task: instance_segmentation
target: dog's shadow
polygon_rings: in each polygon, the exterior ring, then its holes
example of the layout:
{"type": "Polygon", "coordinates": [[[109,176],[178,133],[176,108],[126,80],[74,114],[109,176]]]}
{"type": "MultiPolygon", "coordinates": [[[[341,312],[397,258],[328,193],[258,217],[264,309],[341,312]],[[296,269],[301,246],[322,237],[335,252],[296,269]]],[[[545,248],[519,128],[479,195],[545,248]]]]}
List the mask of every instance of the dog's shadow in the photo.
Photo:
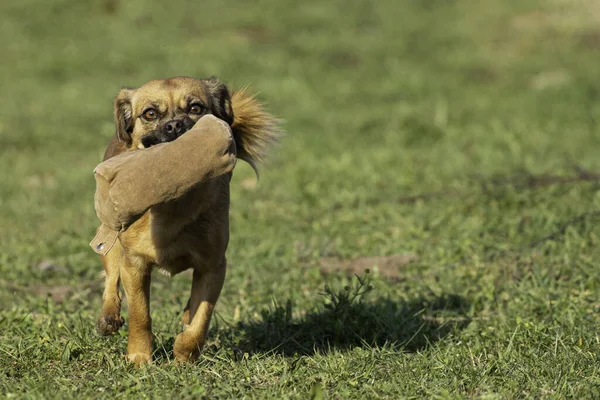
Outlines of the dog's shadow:
{"type": "Polygon", "coordinates": [[[327,353],[334,349],[341,350],[357,347],[372,347],[390,346],[404,351],[413,352],[423,349],[458,329],[464,329],[471,320],[466,316],[469,307],[464,298],[452,294],[417,299],[406,302],[396,302],[390,299],[382,299],[354,301],[329,302],[302,316],[296,316],[292,302],[288,301],[283,305],[275,305],[261,313],[259,319],[240,322],[233,326],[221,327],[218,335],[234,348],[237,352],[254,353],[275,353],[287,356],[310,355],[317,353],[327,353]]]}
{"type": "MultiPolygon", "coordinates": [[[[425,348],[455,331],[465,328],[471,320],[468,316],[469,304],[463,297],[453,294],[423,297],[407,301],[394,301],[388,298],[374,298],[365,295],[372,290],[368,283],[359,278],[359,283],[336,292],[326,287],[323,303],[316,305],[313,311],[305,313],[295,312],[293,302],[289,300],[282,305],[276,303],[261,312],[259,318],[230,324],[217,318],[209,336],[216,339],[216,347],[230,348],[237,359],[245,353],[281,354],[285,356],[295,356],[325,354],[333,350],[351,349],[357,347],[370,348],[388,346],[407,352],[415,352],[425,348]]],[[[156,362],[172,358],[172,347],[175,337],[170,337],[155,350],[154,357],[156,362]]]]}

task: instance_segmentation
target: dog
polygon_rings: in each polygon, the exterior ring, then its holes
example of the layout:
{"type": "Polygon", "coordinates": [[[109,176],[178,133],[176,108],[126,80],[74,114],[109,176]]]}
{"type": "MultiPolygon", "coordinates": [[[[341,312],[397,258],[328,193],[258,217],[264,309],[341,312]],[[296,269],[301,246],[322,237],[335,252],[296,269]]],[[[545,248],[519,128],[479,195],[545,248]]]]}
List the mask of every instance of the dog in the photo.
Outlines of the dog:
{"type": "MultiPolygon", "coordinates": [[[[149,303],[151,272],[155,267],[173,276],[188,269],[193,269],[191,293],[183,312],[183,330],[175,339],[173,351],[176,362],[192,362],[197,359],[205,342],[213,310],[221,292],[226,273],[226,251],[229,239],[230,183],[232,172],[208,181],[175,201],[154,206],[119,236],[119,240],[107,254],[101,257],[105,275],[105,286],[102,298],[102,311],[95,327],[101,335],[109,335],[118,331],[125,321],[120,315],[121,300],[120,287],[122,283],[127,298],[129,310],[127,358],[137,366],[152,362],[152,336],[149,303]]],[[[245,89],[230,92],[227,86],[217,78],[199,79],[188,77],[175,77],[170,79],[149,81],[137,89],[123,88],[114,99],[114,117],[117,131],[105,150],[104,160],[128,151],[141,151],[156,144],[175,140],[186,133],[204,114],[211,114],[226,122],[231,128],[237,151],[237,157],[249,163],[257,173],[257,165],[262,162],[267,152],[283,132],[280,128],[280,121],[266,111],[261,103],[245,89]]]]}

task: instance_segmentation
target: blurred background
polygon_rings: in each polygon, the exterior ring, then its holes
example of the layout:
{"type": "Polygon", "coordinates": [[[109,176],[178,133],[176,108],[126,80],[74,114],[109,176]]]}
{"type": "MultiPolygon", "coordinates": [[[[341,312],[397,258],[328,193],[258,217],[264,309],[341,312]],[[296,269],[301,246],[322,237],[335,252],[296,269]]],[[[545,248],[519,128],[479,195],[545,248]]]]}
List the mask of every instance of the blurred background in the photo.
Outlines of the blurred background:
{"type": "MultiPolygon", "coordinates": [[[[599,207],[595,170],[600,172],[600,2],[596,0],[487,0],[306,1],[250,0],[144,2],[136,0],[2,0],[0,7],[0,307],[8,313],[40,307],[49,292],[63,311],[76,310],[91,330],[99,308],[102,266],[88,245],[98,224],[93,207],[93,171],[114,131],[112,100],[122,86],[136,87],[151,79],[187,75],[201,78],[216,75],[233,88],[249,85],[278,117],[284,118],[287,135],[262,170],[258,183],[247,165],[238,163],[232,186],[232,238],[228,257],[232,265],[219,310],[223,318],[252,320],[271,300],[292,297],[300,309],[310,310],[319,290],[332,276],[322,261],[407,255],[387,270],[375,268],[380,292],[401,301],[453,292],[465,300],[472,315],[494,308],[496,299],[518,299],[536,284],[513,280],[527,275],[515,259],[498,261],[488,255],[533,244],[566,221],[599,207]]],[[[525,253],[539,275],[572,279],[556,283],[557,298],[584,298],[599,283],[590,260],[597,259],[597,228],[585,218],[559,243],[546,246],[541,253],[525,253]]],[[[179,312],[188,289],[186,278],[157,278],[156,321],[167,337],[177,330],[173,315],[179,312]]],[[[54,316],[65,326],[76,324],[69,314],[54,316]]],[[[514,300],[515,311],[527,315],[527,306],[514,300]]],[[[582,319],[598,305],[575,313],[582,319]]]]}

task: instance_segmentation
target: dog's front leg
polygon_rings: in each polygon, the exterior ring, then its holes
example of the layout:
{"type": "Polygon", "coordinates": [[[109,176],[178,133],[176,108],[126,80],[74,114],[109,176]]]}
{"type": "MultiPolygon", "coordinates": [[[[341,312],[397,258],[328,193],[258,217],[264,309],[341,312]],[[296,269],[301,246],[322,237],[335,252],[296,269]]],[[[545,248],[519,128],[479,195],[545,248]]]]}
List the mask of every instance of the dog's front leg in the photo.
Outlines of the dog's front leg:
{"type": "Polygon", "coordinates": [[[223,262],[210,271],[194,270],[192,286],[192,290],[189,302],[189,324],[182,333],[177,336],[174,345],[174,355],[177,362],[195,361],[198,357],[206,341],[207,334],[214,308],[220,294],[224,281],[226,269],[226,262],[224,259],[223,262]]]}
{"type": "Polygon", "coordinates": [[[151,321],[149,303],[151,275],[151,267],[145,264],[141,265],[137,265],[126,258],[126,261],[121,266],[120,272],[123,285],[127,298],[129,315],[128,319],[129,331],[128,339],[127,358],[137,366],[151,362],[152,352],[152,342],[151,321]]]}
{"type": "Polygon", "coordinates": [[[104,336],[112,334],[118,331],[123,324],[124,320],[120,315],[121,299],[119,288],[120,283],[119,266],[123,261],[123,256],[121,246],[114,246],[107,255],[101,257],[105,273],[105,285],[102,300],[102,312],[97,321],[96,328],[99,333],[104,336]]]}

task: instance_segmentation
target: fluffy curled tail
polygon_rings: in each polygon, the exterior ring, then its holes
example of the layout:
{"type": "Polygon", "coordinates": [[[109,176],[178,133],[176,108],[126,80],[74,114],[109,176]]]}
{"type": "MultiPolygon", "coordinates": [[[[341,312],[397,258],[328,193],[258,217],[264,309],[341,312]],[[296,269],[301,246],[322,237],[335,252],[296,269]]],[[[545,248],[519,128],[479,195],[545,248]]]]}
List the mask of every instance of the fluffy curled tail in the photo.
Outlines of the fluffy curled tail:
{"type": "Polygon", "coordinates": [[[264,104],[255,98],[255,95],[249,94],[247,88],[243,88],[238,90],[233,91],[231,98],[234,117],[232,125],[232,130],[237,149],[237,157],[244,160],[250,164],[258,176],[257,164],[263,162],[268,151],[278,140],[284,133],[281,127],[282,121],[266,111],[264,104]]]}

